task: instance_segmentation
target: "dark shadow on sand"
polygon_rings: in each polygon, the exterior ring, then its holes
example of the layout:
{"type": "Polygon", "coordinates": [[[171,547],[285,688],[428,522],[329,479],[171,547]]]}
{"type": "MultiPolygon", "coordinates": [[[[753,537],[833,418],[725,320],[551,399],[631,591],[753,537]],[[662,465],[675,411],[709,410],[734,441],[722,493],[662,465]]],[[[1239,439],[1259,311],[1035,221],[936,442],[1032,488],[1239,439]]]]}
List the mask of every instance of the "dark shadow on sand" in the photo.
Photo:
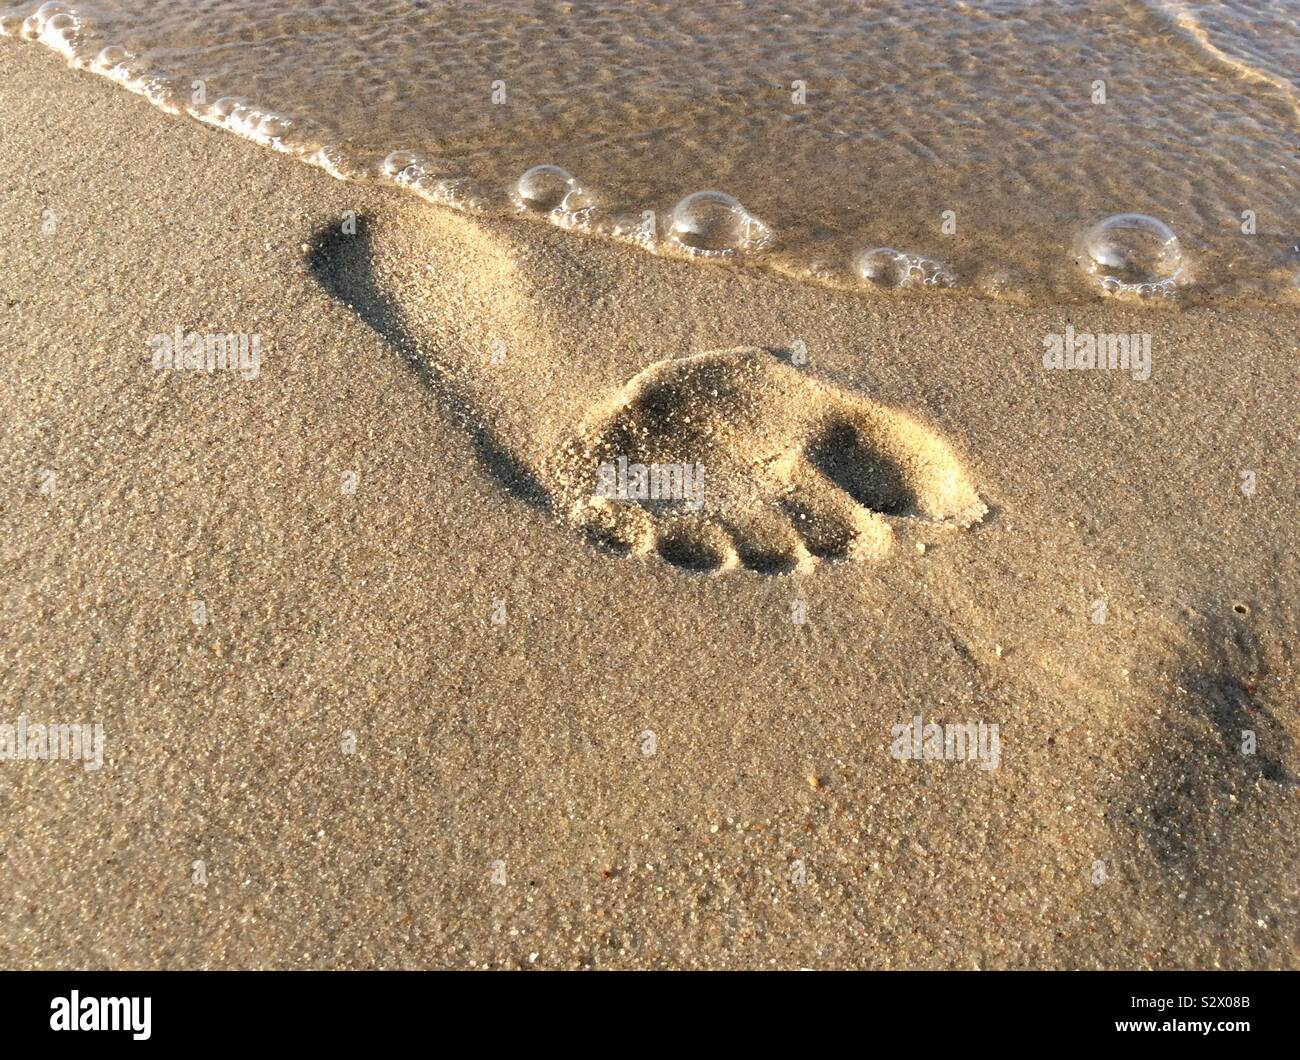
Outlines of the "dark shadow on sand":
{"type": "Polygon", "coordinates": [[[368,218],[356,218],[356,234],[348,234],[336,223],[318,230],[311,240],[308,261],[313,276],[332,297],[349,307],[391,347],[422,384],[429,388],[468,434],[477,455],[490,475],[510,496],[540,510],[550,510],[549,495],[533,475],[508,452],[475,413],[473,403],[461,388],[429,357],[407,325],[399,307],[382,292],[375,280],[372,265],[373,242],[368,218]]]}

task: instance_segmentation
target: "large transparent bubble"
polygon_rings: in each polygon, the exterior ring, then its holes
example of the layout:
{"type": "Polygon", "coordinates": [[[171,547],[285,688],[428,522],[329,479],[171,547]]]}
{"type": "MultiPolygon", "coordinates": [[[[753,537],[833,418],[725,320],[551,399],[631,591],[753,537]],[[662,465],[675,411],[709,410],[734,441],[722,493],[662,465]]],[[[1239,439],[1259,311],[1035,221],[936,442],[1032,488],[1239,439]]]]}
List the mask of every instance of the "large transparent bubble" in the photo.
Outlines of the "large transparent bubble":
{"type": "Polygon", "coordinates": [[[1082,262],[1107,293],[1128,293],[1144,295],[1170,295],[1177,285],[1186,281],[1188,270],[1179,241],[1170,228],[1156,218],[1144,214],[1126,213],[1111,216],[1095,224],[1084,233],[1080,241],[1082,262]]]}
{"type": "Polygon", "coordinates": [[[559,166],[545,164],[531,167],[519,179],[514,190],[514,201],[519,209],[548,215],[553,222],[569,227],[582,227],[588,222],[594,205],[594,198],[571,173],[559,166]]]}
{"type": "Polygon", "coordinates": [[[667,236],[669,242],[691,255],[709,257],[729,256],[763,249],[772,243],[771,230],[732,196],[718,191],[702,191],[685,197],[675,205],[670,215],[667,236]]]}

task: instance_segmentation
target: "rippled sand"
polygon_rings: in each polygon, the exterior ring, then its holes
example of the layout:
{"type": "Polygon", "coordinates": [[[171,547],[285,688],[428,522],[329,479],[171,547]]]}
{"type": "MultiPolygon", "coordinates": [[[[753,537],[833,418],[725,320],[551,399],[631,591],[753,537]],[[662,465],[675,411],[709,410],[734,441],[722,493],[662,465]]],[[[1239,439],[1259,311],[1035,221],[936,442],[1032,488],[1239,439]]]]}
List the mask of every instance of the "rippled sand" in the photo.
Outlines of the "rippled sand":
{"type": "MultiPolygon", "coordinates": [[[[1174,293],[1187,303],[1239,299],[1277,303],[1300,301],[1300,82],[1300,4],[1287,0],[1178,3],[1167,0],[1069,0],[1063,3],[823,3],[795,6],[758,0],[718,4],[537,2],[413,3],[376,0],[327,5],[295,0],[79,0],[27,28],[74,59],[144,91],[159,104],[241,132],[343,175],[379,174],[386,156],[401,150],[408,185],[435,200],[468,209],[511,210],[516,182],[530,166],[559,165],[578,180],[593,211],[551,218],[672,253],[670,210],[685,195],[715,189],[733,195],[773,238],[734,246],[747,257],[800,277],[848,286],[958,287],[991,298],[1044,304],[1091,299],[1104,291],[1076,247],[1081,231],[1110,214],[1146,213],[1172,228],[1190,265],[1174,293]],[[863,280],[858,256],[881,246],[925,265],[863,280]]],[[[7,32],[19,34],[32,3],[3,21],[7,32]]]]}

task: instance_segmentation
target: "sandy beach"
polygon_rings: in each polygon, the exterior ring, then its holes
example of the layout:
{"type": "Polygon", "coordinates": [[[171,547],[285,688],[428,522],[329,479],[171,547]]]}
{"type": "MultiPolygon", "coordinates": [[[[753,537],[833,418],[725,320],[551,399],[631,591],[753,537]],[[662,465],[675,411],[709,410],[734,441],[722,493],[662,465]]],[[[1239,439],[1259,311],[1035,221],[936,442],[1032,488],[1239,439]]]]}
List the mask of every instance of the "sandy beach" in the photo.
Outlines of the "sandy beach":
{"type": "Polygon", "coordinates": [[[0,760],[0,966],[19,968],[1292,968],[1300,966],[1300,700],[1296,674],[1300,308],[1021,306],[959,296],[827,290],[757,269],[669,260],[539,223],[475,218],[375,184],[349,183],[188,119],[169,116],[42,49],[1,39],[3,290],[0,395],[0,722],[102,724],[103,762],[0,760]],[[582,474],[628,450],[668,463],[699,458],[705,469],[702,508],[688,527],[592,501],[582,474]],[[1146,335],[1147,371],[1046,369],[1053,336],[1146,335]],[[227,368],[175,368],[162,354],[189,334],[256,337],[227,368]],[[930,724],[997,734],[964,761],[896,753],[930,724]]]}

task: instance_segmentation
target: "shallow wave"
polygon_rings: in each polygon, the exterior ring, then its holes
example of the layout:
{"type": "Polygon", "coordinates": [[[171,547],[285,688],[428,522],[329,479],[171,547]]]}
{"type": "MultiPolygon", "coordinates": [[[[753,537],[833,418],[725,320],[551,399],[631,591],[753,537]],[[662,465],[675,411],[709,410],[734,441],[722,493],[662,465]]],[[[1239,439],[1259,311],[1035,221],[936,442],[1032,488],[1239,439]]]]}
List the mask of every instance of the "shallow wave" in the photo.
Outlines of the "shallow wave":
{"type": "Polygon", "coordinates": [[[520,216],[702,263],[720,259],[771,268],[801,279],[889,297],[961,295],[1040,303],[1119,297],[1165,305],[1240,299],[1270,303],[1300,303],[1300,184],[1295,163],[1297,11],[1293,3],[1190,4],[1147,0],[1068,0],[1050,5],[988,0],[943,10],[912,0],[863,5],[837,0],[793,13],[773,0],[721,3],[704,14],[680,0],[649,0],[641,5],[504,0],[457,6],[370,0],[334,5],[295,0],[82,0],[25,5],[0,16],[0,32],[45,44],[79,68],[108,78],[172,114],[184,114],[350,180],[382,180],[443,207],[520,216]],[[1144,272],[1137,262],[1159,263],[1174,245],[1180,265],[1173,273],[1144,272]],[[1095,254],[1086,235],[1100,226],[1111,235],[1095,254]]]}
{"type": "Polygon", "coordinates": [[[1240,0],[1235,3],[1190,3],[1183,0],[1139,0],[1142,7],[1175,30],[1191,49],[1209,62],[1246,81],[1271,88],[1300,116],[1300,60],[1300,18],[1294,8],[1277,0],[1265,0],[1263,4],[1240,0]]]}

